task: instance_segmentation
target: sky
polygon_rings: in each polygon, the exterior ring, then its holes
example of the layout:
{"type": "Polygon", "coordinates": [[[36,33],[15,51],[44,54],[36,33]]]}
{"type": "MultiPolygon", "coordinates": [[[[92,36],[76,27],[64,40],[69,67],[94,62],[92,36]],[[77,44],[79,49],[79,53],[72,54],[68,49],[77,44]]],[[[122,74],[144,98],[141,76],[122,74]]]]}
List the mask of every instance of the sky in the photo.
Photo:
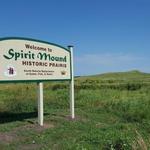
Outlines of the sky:
{"type": "Polygon", "coordinates": [[[58,44],[66,47],[69,45],[74,45],[74,57],[75,75],[89,75],[110,72],[117,72],[133,70],[138,70],[150,73],[150,0],[1,0],[0,5],[0,38],[7,37],[21,37],[32,38],[58,44]]]}

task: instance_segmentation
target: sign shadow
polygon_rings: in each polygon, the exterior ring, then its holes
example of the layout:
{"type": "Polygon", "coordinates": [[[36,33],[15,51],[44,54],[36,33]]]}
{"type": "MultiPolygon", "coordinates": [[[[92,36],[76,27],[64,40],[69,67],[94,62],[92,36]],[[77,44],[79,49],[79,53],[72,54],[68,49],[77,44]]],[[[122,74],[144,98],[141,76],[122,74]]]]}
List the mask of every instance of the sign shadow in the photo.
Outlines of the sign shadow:
{"type": "MultiPolygon", "coordinates": [[[[38,116],[38,112],[24,112],[20,113],[6,112],[0,112],[0,124],[2,124],[11,122],[20,121],[24,121],[25,119],[29,119],[36,118],[38,116]]],[[[43,115],[49,115],[47,113],[43,115]]]]}

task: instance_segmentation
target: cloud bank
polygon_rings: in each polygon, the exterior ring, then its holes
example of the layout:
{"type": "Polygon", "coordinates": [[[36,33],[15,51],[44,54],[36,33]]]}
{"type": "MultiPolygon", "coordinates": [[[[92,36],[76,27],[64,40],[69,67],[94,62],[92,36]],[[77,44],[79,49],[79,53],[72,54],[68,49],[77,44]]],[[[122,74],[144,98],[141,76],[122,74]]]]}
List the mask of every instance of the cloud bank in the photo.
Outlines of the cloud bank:
{"type": "Polygon", "coordinates": [[[123,71],[132,70],[134,69],[143,71],[148,72],[150,72],[150,68],[148,67],[150,63],[150,62],[147,56],[141,55],[137,55],[126,53],[105,53],[101,54],[97,53],[98,54],[87,54],[80,56],[75,57],[75,73],[78,75],[84,75],[102,73],[106,72],[123,71]]]}

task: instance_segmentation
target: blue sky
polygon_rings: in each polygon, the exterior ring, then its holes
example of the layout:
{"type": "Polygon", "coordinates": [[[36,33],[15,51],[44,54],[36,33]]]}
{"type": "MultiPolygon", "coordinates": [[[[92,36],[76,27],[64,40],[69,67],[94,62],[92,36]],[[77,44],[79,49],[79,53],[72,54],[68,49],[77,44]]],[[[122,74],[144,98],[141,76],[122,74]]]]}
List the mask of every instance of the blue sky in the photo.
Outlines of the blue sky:
{"type": "Polygon", "coordinates": [[[0,5],[0,37],[6,37],[10,36],[34,38],[59,44],[63,46],[74,45],[75,74],[80,75],[97,74],[107,72],[126,71],[136,69],[145,72],[150,72],[150,1],[148,0],[1,0],[0,5]]]}

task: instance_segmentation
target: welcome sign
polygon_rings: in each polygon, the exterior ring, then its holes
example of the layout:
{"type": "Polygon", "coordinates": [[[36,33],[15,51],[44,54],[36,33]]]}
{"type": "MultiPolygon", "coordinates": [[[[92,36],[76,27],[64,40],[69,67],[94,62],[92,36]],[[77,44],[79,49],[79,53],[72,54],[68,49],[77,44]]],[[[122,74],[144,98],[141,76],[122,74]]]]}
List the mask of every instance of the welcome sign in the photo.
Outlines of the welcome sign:
{"type": "Polygon", "coordinates": [[[20,38],[1,38],[0,41],[0,82],[4,82],[9,81],[9,82],[16,81],[31,81],[62,80],[71,80],[71,54],[69,50],[68,49],[61,46],[55,44],[37,40],[32,39],[20,38]]]}

